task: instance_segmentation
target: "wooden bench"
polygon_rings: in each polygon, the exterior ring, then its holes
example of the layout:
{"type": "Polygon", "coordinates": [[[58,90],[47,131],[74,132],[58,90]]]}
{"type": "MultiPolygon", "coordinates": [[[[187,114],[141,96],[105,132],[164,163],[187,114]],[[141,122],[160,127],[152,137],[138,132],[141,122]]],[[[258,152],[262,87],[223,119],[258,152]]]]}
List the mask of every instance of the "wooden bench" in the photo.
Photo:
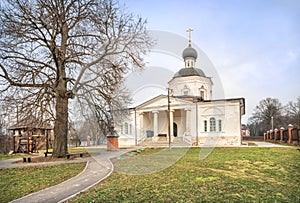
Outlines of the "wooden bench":
{"type": "Polygon", "coordinates": [[[52,156],[53,152],[44,152],[45,157],[49,156],[47,155],[50,154],[51,154],[52,156]]]}
{"type": "Polygon", "coordinates": [[[67,159],[70,159],[71,156],[76,157],[78,154],[80,158],[81,157],[82,159],[83,155],[83,152],[79,152],[77,153],[68,153],[66,156],[67,159]]]}

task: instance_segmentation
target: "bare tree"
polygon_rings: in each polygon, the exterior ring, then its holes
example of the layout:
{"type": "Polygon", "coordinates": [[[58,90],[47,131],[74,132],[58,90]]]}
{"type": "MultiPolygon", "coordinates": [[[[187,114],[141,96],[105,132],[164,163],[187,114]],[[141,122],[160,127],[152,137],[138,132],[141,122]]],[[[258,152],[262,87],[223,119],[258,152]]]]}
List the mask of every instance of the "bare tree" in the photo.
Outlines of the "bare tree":
{"type": "Polygon", "coordinates": [[[254,130],[256,131],[256,135],[261,133],[272,128],[272,120],[273,122],[273,127],[276,128],[281,128],[279,127],[283,125],[283,119],[282,112],[283,108],[282,105],[278,99],[271,98],[268,98],[261,100],[257,106],[256,107],[252,116],[249,120],[249,125],[250,125],[252,129],[250,130],[254,130]]]}
{"type": "Polygon", "coordinates": [[[54,157],[66,156],[67,150],[69,98],[76,98],[81,106],[106,115],[107,119],[111,119],[111,109],[114,105],[119,104],[116,91],[120,89],[120,84],[124,75],[129,68],[143,68],[143,55],[147,53],[152,43],[145,27],[145,21],[139,17],[135,17],[124,8],[119,6],[117,1],[111,0],[23,0],[8,0],[1,6],[0,22],[0,91],[13,98],[21,100],[22,109],[33,112],[43,120],[55,120],[54,131],[55,136],[54,145],[54,157]]]}
{"type": "Polygon", "coordinates": [[[288,102],[288,103],[285,108],[285,112],[287,120],[287,121],[289,124],[293,124],[296,127],[300,128],[300,95],[295,102],[291,102],[293,101],[288,102]]]}
{"type": "Polygon", "coordinates": [[[3,115],[0,114],[0,136],[5,134],[6,133],[5,129],[6,125],[5,118],[4,119],[5,115],[1,114],[3,115]]]}
{"type": "Polygon", "coordinates": [[[9,124],[14,115],[16,115],[16,110],[12,105],[12,103],[0,97],[0,135],[8,135],[10,134],[8,130],[9,126],[9,124]]]}

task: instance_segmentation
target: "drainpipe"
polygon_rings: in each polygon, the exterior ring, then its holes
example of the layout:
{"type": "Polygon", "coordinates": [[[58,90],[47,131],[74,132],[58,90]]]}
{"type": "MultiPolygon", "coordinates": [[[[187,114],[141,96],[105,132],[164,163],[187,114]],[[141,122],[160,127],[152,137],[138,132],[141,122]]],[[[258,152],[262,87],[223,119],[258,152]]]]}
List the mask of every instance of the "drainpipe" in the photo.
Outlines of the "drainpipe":
{"type": "Polygon", "coordinates": [[[137,146],[138,145],[137,138],[137,123],[136,112],[136,108],[134,108],[135,114],[135,145],[137,146]]]}

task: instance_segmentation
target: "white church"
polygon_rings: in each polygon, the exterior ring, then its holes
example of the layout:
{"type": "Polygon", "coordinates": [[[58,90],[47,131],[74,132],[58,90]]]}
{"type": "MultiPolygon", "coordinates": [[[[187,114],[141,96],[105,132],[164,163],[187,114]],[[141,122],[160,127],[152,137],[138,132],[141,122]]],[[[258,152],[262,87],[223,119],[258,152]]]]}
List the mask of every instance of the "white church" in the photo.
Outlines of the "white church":
{"type": "Polygon", "coordinates": [[[212,100],[212,90],[213,82],[211,77],[206,76],[202,69],[196,68],[197,52],[191,45],[191,38],[189,38],[188,47],[183,50],[182,55],[184,63],[184,67],[178,71],[168,83],[168,95],[159,95],[147,101],[132,108],[128,109],[129,113],[127,118],[121,122],[115,124],[115,128],[119,136],[119,146],[122,147],[137,145],[146,142],[158,143],[164,141],[171,142],[171,144],[176,141],[181,140],[189,145],[204,146],[240,146],[242,141],[241,132],[241,118],[245,113],[245,102],[244,98],[239,98],[212,100]]]}

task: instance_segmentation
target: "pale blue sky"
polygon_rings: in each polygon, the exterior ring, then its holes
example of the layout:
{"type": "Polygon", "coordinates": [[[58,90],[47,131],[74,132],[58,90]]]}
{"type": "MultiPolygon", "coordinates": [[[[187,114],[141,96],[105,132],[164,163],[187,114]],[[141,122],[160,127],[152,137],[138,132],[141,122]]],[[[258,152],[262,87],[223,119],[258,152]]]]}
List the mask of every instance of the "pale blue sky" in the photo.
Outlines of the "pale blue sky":
{"type": "MultiPolygon", "coordinates": [[[[186,37],[186,29],[191,27],[194,31],[192,35],[193,43],[197,44],[208,57],[214,65],[221,79],[223,85],[226,98],[241,97],[245,97],[247,106],[246,111],[246,115],[242,122],[247,122],[247,118],[251,116],[253,110],[259,101],[267,97],[278,98],[284,105],[289,101],[295,101],[300,94],[300,0],[189,0],[185,1],[179,0],[122,0],[121,4],[125,3],[128,9],[138,15],[148,19],[148,29],[167,31],[186,37]]],[[[173,67],[175,72],[182,68],[181,64],[177,67],[173,67]]]]}

